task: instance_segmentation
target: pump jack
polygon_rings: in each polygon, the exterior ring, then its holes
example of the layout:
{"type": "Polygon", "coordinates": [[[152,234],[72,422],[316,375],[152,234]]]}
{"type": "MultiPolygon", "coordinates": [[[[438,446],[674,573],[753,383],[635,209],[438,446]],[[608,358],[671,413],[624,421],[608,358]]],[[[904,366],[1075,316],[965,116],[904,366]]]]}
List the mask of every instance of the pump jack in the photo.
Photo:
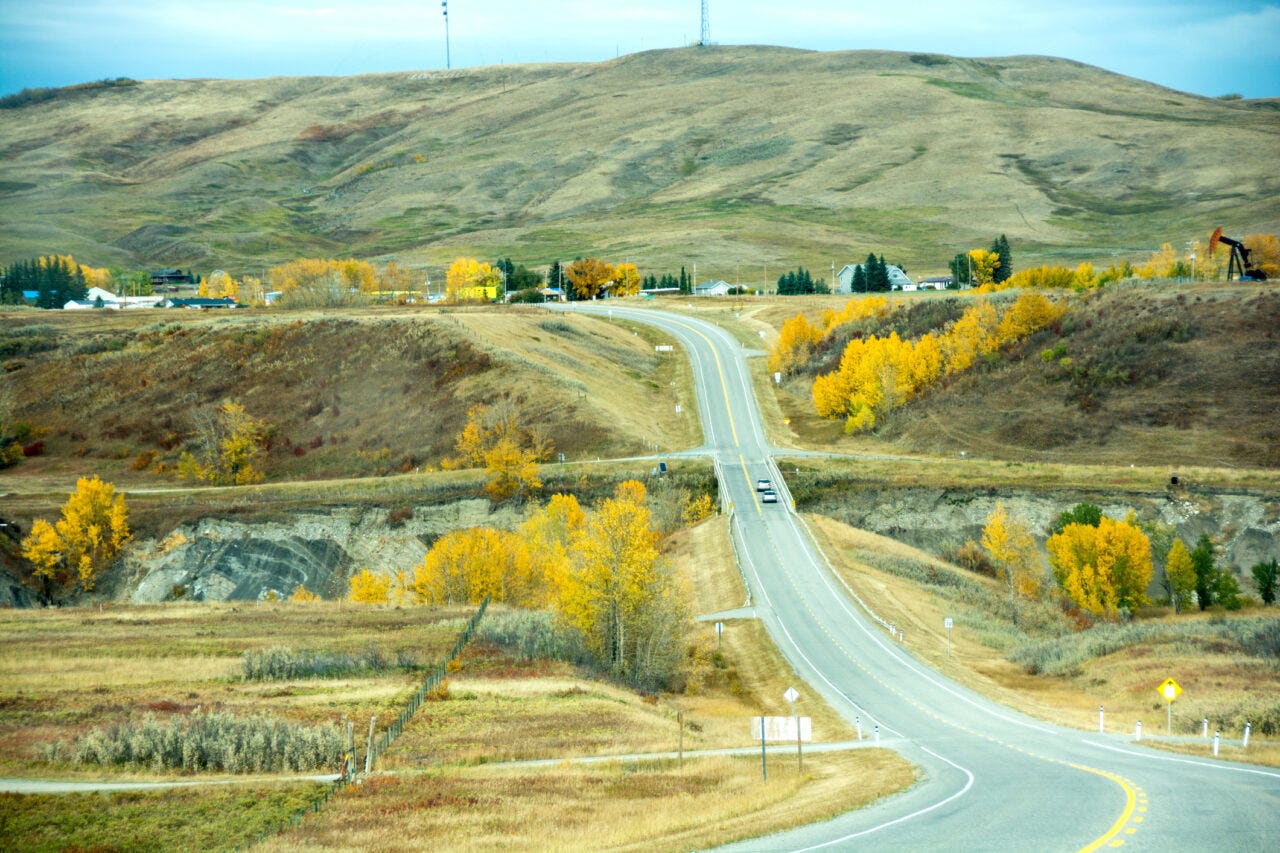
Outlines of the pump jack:
{"type": "Polygon", "coordinates": [[[1250,266],[1250,250],[1239,241],[1222,235],[1222,228],[1218,227],[1211,235],[1208,252],[1211,257],[1220,243],[1230,247],[1230,255],[1227,276],[1227,281],[1231,280],[1234,273],[1239,280],[1266,281],[1266,275],[1261,269],[1250,266]]]}

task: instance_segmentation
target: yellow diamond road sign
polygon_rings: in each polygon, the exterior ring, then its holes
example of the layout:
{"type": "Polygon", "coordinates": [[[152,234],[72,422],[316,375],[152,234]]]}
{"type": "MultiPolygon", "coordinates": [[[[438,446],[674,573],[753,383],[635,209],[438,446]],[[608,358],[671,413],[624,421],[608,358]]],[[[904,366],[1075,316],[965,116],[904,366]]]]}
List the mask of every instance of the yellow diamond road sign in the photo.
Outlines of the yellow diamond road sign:
{"type": "Polygon", "coordinates": [[[1182,689],[1178,683],[1172,678],[1167,678],[1157,689],[1158,693],[1169,702],[1173,702],[1181,693],[1182,689]]]}

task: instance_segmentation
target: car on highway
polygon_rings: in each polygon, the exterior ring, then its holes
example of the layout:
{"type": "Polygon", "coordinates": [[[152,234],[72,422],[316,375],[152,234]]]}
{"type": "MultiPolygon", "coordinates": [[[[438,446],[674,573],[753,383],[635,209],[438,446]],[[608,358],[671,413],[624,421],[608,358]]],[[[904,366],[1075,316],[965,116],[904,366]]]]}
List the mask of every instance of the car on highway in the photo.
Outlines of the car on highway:
{"type": "Polygon", "coordinates": [[[771,490],[772,488],[771,482],[767,479],[760,479],[756,481],[756,492],[763,492],[771,490]]]}
{"type": "Polygon", "coordinates": [[[762,503],[778,503],[778,496],[776,492],[770,488],[761,493],[761,499],[762,503]]]}

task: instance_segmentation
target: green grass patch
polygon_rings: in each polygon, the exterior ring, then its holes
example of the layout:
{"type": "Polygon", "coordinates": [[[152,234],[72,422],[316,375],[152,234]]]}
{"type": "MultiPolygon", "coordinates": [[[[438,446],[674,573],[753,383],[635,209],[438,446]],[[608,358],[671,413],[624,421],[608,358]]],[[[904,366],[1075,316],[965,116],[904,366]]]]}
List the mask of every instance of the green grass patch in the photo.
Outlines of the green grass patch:
{"type": "Polygon", "coordinates": [[[316,800],[325,786],[311,782],[274,785],[209,786],[121,792],[25,795],[0,793],[0,836],[9,852],[74,850],[160,852],[179,850],[224,850],[243,844],[289,820],[316,800]]]}

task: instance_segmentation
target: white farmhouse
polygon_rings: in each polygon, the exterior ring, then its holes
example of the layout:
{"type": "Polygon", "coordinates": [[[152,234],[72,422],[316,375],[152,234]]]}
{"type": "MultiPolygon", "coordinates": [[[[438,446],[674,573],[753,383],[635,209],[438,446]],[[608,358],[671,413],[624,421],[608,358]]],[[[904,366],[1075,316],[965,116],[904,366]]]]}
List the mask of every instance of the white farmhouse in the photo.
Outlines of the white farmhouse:
{"type": "MultiPolygon", "coordinates": [[[[852,286],[855,270],[863,269],[864,264],[850,264],[843,267],[838,273],[836,286],[833,292],[845,294],[852,293],[852,286]]],[[[896,265],[887,265],[887,271],[891,289],[898,290],[915,289],[914,282],[896,265]]]]}

